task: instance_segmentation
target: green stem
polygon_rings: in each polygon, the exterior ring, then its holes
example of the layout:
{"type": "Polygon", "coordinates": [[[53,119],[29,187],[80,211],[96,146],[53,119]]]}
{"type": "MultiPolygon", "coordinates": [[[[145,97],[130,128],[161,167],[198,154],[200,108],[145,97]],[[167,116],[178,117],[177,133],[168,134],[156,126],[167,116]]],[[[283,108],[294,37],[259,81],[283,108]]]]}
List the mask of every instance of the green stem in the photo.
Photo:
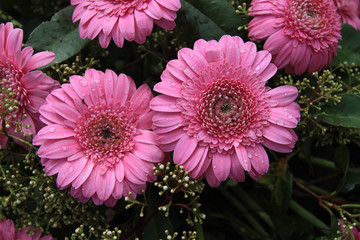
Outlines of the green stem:
{"type": "Polygon", "coordinates": [[[194,225],[196,226],[195,227],[197,234],[197,240],[205,240],[205,237],[202,225],[198,223],[194,225]]]}
{"type": "Polygon", "coordinates": [[[291,200],[290,203],[290,209],[306,220],[310,223],[316,227],[321,231],[326,234],[330,234],[330,228],[315,216],[308,211],[296,202],[293,200],[291,200]]]}
{"type": "Polygon", "coordinates": [[[227,198],[227,200],[231,202],[235,207],[246,219],[249,223],[262,237],[262,239],[270,239],[270,237],[269,235],[262,226],[248,211],[248,209],[243,206],[235,197],[231,195],[228,191],[221,187],[220,187],[217,189],[221,192],[223,196],[227,198]]]}
{"type": "Polygon", "coordinates": [[[254,200],[239,186],[235,189],[235,187],[232,188],[238,200],[239,199],[243,200],[246,205],[261,218],[265,222],[273,229],[274,229],[274,226],[272,221],[270,217],[254,200]]]}

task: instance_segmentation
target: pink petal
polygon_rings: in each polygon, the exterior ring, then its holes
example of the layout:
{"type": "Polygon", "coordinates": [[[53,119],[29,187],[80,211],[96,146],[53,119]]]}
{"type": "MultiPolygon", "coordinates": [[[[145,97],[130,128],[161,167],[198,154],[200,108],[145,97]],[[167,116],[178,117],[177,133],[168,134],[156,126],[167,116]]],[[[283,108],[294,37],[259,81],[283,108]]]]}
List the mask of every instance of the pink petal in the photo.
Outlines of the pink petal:
{"type": "Polygon", "coordinates": [[[34,138],[33,140],[33,144],[36,145],[40,145],[47,141],[49,139],[59,139],[71,137],[75,135],[75,133],[73,129],[70,129],[62,125],[56,124],[53,124],[46,126],[40,130],[34,138]]]}
{"type": "Polygon", "coordinates": [[[252,65],[254,63],[257,53],[257,49],[255,43],[251,42],[245,42],[240,48],[240,65],[244,67],[252,65]]]}
{"type": "Polygon", "coordinates": [[[298,107],[298,113],[295,117],[287,111],[284,109],[288,109],[285,107],[270,108],[269,115],[269,122],[270,122],[279,126],[282,126],[288,128],[295,128],[297,125],[299,121],[300,110],[300,106],[299,105],[295,103],[298,107]]]}
{"type": "Polygon", "coordinates": [[[160,95],[153,98],[150,103],[150,108],[155,111],[164,112],[181,112],[181,108],[180,110],[176,105],[176,98],[164,95],[160,95]]]}
{"type": "Polygon", "coordinates": [[[273,106],[286,106],[292,103],[296,99],[298,95],[298,91],[296,87],[292,86],[280,86],[271,90],[267,93],[269,98],[269,100],[273,106]]]}
{"type": "Polygon", "coordinates": [[[178,0],[156,0],[156,2],[157,2],[168,9],[174,11],[178,11],[180,9],[181,5],[180,1],[178,0]]]}
{"type": "Polygon", "coordinates": [[[42,165],[45,166],[45,170],[44,168],[45,173],[49,176],[51,176],[58,173],[61,170],[62,166],[68,161],[61,159],[50,159],[42,158],[41,161],[42,165]]]}
{"type": "Polygon", "coordinates": [[[216,152],[213,154],[212,165],[212,171],[213,171],[216,178],[220,181],[225,181],[228,177],[230,172],[231,166],[231,159],[230,154],[223,154],[216,152]]]}
{"type": "Polygon", "coordinates": [[[150,100],[151,100],[153,96],[150,89],[147,84],[143,84],[137,89],[130,100],[131,104],[129,110],[130,108],[130,111],[138,113],[139,115],[143,115],[144,114],[150,110],[150,100]]]}
{"type": "Polygon", "coordinates": [[[83,196],[89,198],[93,196],[95,194],[96,190],[96,177],[99,173],[99,169],[100,165],[96,165],[93,169],[90,174],[86,180],[82,185],[82,190],[83,196]]]}
{"type": "Polygon", "coordinates": [[[256,144],[255,147],[247,147],[248,155],[249,158],[251,162],[252,168],[254,168],[256,172],[262,175],[268,171],[269,167],[269,161],[268,156],[265,150],[262,145],[258,144],[256,144]]]}
{"type": "MultiPolygon", "coordinates": [[[[183,62],[176,59],[176,60],[170,60],[166,66],[166,70],[165,68],[164,72],[168,71],[170,72],[170,74],[180,81],[180,82],[185,81],[189,78],[184,74],[184,70],[186,69],[187,65],[183,62]]],[[[161,76],[161,80],[166,82],[166,78],[164,78],[164,73],[161,76]]]]}
{"type": "Polygon", "coordinates": [[[183,89],[181,85],[176,82],[171,82],[167,81],[165,82],[163,81],[158,83],[154,86],[154,90],[160,93],[173,97],[177,97],[177,98],[181,97],[181,90],[183,89]]]}
{"type": "Polygon", "coordinates": [[[147,36],[150,35],[153,29],[153,18],[150,17],[142,11],[139,11],[135,10],[134,12],[135,20],[136,30],[139,34],[143,36],[147,36]]]}
{"type": "Polygon", "coordinates": [[[213,168],[211,166],[207,169],[206,174],[206,179],[208,183],[211,187],[218,187],[221,183],[222,182],[218,180],[213,171],[213,168]]]}
{"type": "Polygon", "coordinates": [[[154,110],[146,113],[139,118],[137,122],[137,128],[140,129],[146,130],[147,129],[151,129],[153,124],[152,119],[155,114],[154,110]]]}
{"type": "MultiPolygon", "coordinates": [[[[167,133],[166,134],[162,134],[157,136],[157,140],[159,144],[164,145],[170,144],[175,142],[183,136],[183,134],[185,134],[184,130],[181,128],[179,128],[175,130],[167,133]]],[[[156,134],[156,131],[155,132],[156,134]]]]}
{"type": "Polygon", "coordinates": [[[194,152],[198,145],[196,138],[189,136],[186,134],[184,134],[179,140],[175,147],[173,157],[174,161],[177,165],[181,165],[185,163],[194,152]]]}
{"type": "Polygon", "coordinates": [[[281,144],[287,145],[293,143],[294,141],[293,135],[290,133],[291,129],[286,129],[288,128],[278,126],[273,124],[271,124],[266,127],[264,127],[263,132],[263,136],[267,139],[276,143],[281,144]]]}
{"type": "Polygon", "coordinates": [[[191,177],[196,179],[202,176],[206,171],[212,162],[208,154],[209,147],[198,146],[196,150],[198,152],[202,152],[202,154],[200,158],[198,155],[193,154],[189,159],[188,161],[192,161],[193,162],[197,161],[197,165],[195,167],[190,173],[190,175],[191,177]],[[193,156],[197,157],[197,159],[193,159],[193,156]]]}
{"type": "Polygon", "coordinates": [[[144,11],[147,15],[156,20],[158,20],[162,18],[163,17],[162,15],[162,11],[159,5],[157,4],[153,1],[151,1],[148,5],[146,9],[144,9],[144,11]]]}
{"type": "Polygon", "coordinates": [[[105,174],[101,175],[102,174],[98,174],[96,177],[96,193],[99,199],[103,201],[107,200],[111,195],[115,186],[115,174],[114,169],[113,167],[109,167],[105,174]]]}
{"type": "Polygon", "coordinates": [[[155,144],[157,143],[156,138],[156,134],[154,132],[146,130],[142,130],[141,133],[142,134],[137,135],[134,137],[134,141],[142,143],[151,144],[155,144]]]}
{"type": "Polygon", "coordinates": [[[81,118],[81,114],[75,109],[67,104],[59,102],[52,103],[50,106],[56,113],[65,119],[69,120],[75,123],[80,116],[81,118]]]}
{"type": "Polygon", "coordinates": [[[123,193],[123,187],[124,183],[122,182],[120,182],[116,181],[115,184],[115,186],[113,190],[112,196],[117,199],[120,199],[122,197],[123,193]]]}
{"type": "Polygon", "coordinates": [[[251,167],[251,165],[250,160],[248,156],[248,152],[245,146],[239,145],[239,146],[235,148],[236,153],[238,160],[239,158],[240,163],[245,171],[250,171],[251,167]]]}
{"type": "Polygon", "coordinates": [[[70,185],[73,180],[81,174],[88,160],[86,157],[84,157],[77,160],[71,162],[67,161],[65,163],[60,170],[58,174],[56,182],[58,186],[62,189],[65,188],[70,185]]]}
{"type": "Polygon", "coordinates": [[[166,30],[170,30],[174,29],[174,28],[176,25],[172,17],[171,20],[161,19],[160,20],[156,20],[154,21],[156,25],[157,25],[162,28],[166,30]]]}
{"type": "Polygon", "coordinates": [[[114,94],[114,100],[113,104],[118,104],[121,106],[129,99],[130,99],[136,90],[136,87],[134,81],[129,77],[124,74],[120,74],[115,84],[114,93],[116,90],[116,94],[114,94]]]}
{"type": "Polygon", "coordinates": [[[26,66],[27,67],[32,70],[32,69],[36,69],[40,67],[42,67],[52,62],[55,58],[55,54],[52,52],[47,51],[43,51],[35,54],[32,56],[26,66]]]}
{"type": "Polygon", "coordinates": [[[181,114],[179,113],[168,113],[156,112],[156,113],[153,118],[153,122],[155,126],[163,127],[167,127],[180,124],[184,120],[181,114]]]}
{"type": "Polygon", "coordinates": [[[133,41],[135,38],[135,24],[134,15],[132,14],[126,14],[119,19],[119,24],[121,32],[125,39],[129,41],[133,41]]]}
{"type": "Polygon", "coordinates": [[[187,64],[194,72],[200,74],[203,69],[207,68],[209,64],[208,63],[204,57],[200,54],[193,50],[188,48],[183,48],[178,52],[178,56],[179,60],[182,60],[187,63],[187,64]]]}
{"type": "Polygon", "coordinates": [[[164,158],[164,154],[163,152],[158,146],[149,144],[139,143],[139,142],[134,145],[132,152],[132,153],[137,156],[141,159],[150,162],[159,162],[164,158]]]}
{"type": "Polygon", "coordinates": [[[115,175],[118,182],[122,182],[124,178],[125,174],[124,166],[123,161],[123,160],[118,161],[120,162],[115,163],[115,175]]]}
{"type": "Polygon", "coordinates": [[[237,182],[241,182],[245,181],[245,173],[243,168],[240,163],[240,161],[237,156],[236,154],[232,154],[231,157],[231,167],[230,171],[229,176],[230,179],[237,182]]]}
{"type": "Polygon", "coordinates": [[[8,55],[9,56],[15,56],[15,54],[17,51],[21,51],[22,44],[23,38],[23,30],[18,28],[16,28],[12,30],[8,36],[6,41],[7,45],[6,47],[8,55]]]}
{"type": "Polygon", "coordinates": [[[73,180],[72,185],[73,188],[77,189],[86,181],[93,170],[95,164],[92,160],[88,160],[82,171],[79,174],[76,179],[73,180]]]}
{"type": "Polygon", "coordinates": [[[81,148],[77,141],[72,139],[68,139],[70,140],[62,140],[51,143],[52,142],[47,142],[42,145],[41,146],[38,151],[39,156],[41,157],[52,158],[57,159],[66,158],[82,150],[81,149],[81,148]]]}

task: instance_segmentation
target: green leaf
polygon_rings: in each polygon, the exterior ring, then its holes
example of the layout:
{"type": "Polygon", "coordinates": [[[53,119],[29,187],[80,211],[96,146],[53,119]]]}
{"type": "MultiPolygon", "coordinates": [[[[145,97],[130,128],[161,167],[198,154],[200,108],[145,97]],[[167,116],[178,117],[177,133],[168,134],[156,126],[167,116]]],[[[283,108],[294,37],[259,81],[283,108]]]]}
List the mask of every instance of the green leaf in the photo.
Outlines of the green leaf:
{"type": "Polygon", "coordinates": [[[342,47],[338,50],[337,54],[331,63],[332,66],[336,66],[345,61],[349,63],[355,63],[356,65],[360,65],[360,33],[355,29],[351,26],[343,23],[341,32],[342,36],[342,40],[338,44],[342,47]]]}
{"type": "Polygon", "coordinates": [[[188,30],[194,39],[191,39],[194,41],[199,38],[202,38],[206,40],[219,39],[221,36],[226,35],[226,32],[222,29],[218,25],[205,15],[198,9],[191,4],[185,1],[181,1],[182,5],[180,12],[179,20],[180,24],[191,29],[188,30]]]}
{"type": "Polygon", "coordinates": [[[340,94],[341,98],[341,102],[336,105],[329,103],[322,107],[322,112],[325,114],[322,120],[332,125],[339,126],[347,127],[360,128],[360,96],[352,94],[340,94]]]}
{"type": "Polygon", "coordinates": [[[192,5],[206,16],[224,31],[228,34],[233,35],[239,35],[237,28],[245,24],[245,22],[240,15],[235,13],[235,9],[228,1],[222,0],[185,0],[192,5]]]}
{"type": "Polygon", "coordinates": [[[342,191],[347,181],[348,176],[347,176],[349,168],[350,157],[350,153],[348,147],[343,145],[340,145],[340,146],[336,148],[334,155],[334,161],[336,166],[344,172],[343,177],[339,184],[338,185],[335,192],[338,193],[342,191]]]}
{"type": "Polygon", "coordinates": [[[63,9],[55,14],[50,21],[45,22],[41,24],[31,33],[26,45],[31,46],[38,51],[43,51],[47,50],[55,53],[56,58],[50,65],[54,64],[56,62],[61,62],[73,56],[81,50],[91,40],[87,39],[84,40],[79,36],[77,24],[72,23],[72,13],[74,9],[71,5],[68,7],[63,9]]]}

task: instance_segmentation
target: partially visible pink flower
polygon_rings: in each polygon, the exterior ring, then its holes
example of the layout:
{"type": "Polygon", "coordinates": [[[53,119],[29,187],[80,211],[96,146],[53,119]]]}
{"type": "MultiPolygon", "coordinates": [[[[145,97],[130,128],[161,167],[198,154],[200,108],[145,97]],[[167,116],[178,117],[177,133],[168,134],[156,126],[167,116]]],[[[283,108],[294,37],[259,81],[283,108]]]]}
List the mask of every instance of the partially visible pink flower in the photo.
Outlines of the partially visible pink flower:
{"type": "Polygon", "coordinates": [[[343,238],[345,240],[349,240],[353,239],[356,240],[360,240],[360,234],[357,228],[350,223],[351,225],[352,226],[347,226],[342,219],[338,219],[338,220],[340,227],[341,231],[344,233],[343,238]],[[350,233],[353,237],[352,239],[350,235],[350,233]]]}
{"type": "Polygon", "coordinates": [[[285,68],[285,72],[299,75],[305,72],[312,73],[323,69],[328,66],[335,55],[337,50],[338,40],[341,35],[341,21],[333,0],[252,0],[249,15],[254,17],[250,22],[248,26],[249,34],[249,38],[254,41],[261,40],[265,40],[264,49],[269,51],[273,56],[273,63],[279,68],[285,68]]]}
{"type": "MultiPolygon", "coordinates": [[[[52,52],[40,52],[33,55],[33,48],[29,47],[22,49],[23,31],[18,28],[14,28],[11,22],[4,24],[0,24],[0,83],[1,87],[0,98],[2,104],[0,106],[1,117],[0,122],[0,145],[3,149],[7,147],[8,138],[7,133],[24,140],[24,135],[34,134],[44,125],[39,119],[38,109],[45,101],[46,96],[54,89],[59,87],[59,83],[44,74],[39,70],[32,71],[51,62],[55,57],[52,52]],[[13,123],[18,121],[18,125],[13,123]],[[25,127],[29,124],[29,128],[25,127]]],[[[15,142],[26,147],[21,141],[14,139],[15,142]]]]}
{"type": "Polygon", "coordinates": [[[25,227],[18,231],[15,231],[15,227],[13,222],[11,220],[5,219],[1,221],[0,222],[0,240],[50,240],[54,239],[52,237],[48,235],[48,236],[41,237],[42,233],[40,229],[38,228],[25,227]],[[32,235],[30,232],[31,228],[34,232],[32,235]]]}
{"type": "Polygon", "coordinates": [[[360,1],[358,0],[334,0],[336,6],[341,17],[341,21],[352,26],[357,30],[360,31],[360,1]]]}
{"type": "Polygon", "coordinates": [[[157,145],[154,134],[151,130],[153,112],[150,109],[149,103],[152,98],[152,94],[148,86],[144,84],[137,89],[133,80],[124,74],[116,75],[111,69],[104,72],[88,69],[83,77],[75,75],[70,78],[70,84],[63,84],[60,89],[55,90],[47,97],[46,102],[40,109],[41,119],[47,126],[40,130],[33,140],[33,144],[41,145],[38,151],[42,163],[45,167],[45,172],[50,176],[58,173],[56,184],[61,190],[71,186],[71,194],[85,203],[90,197],[95,204],[99,205],[104,203],[108,206],[112,206],[123,196],[129,196],[129,192],[140,194],[146,187],[146,182],[154,181],[153,168],[154,164],[163,160],[164,154],[157,145]]]}
{"type": "Polygon", "coordinates": [[[277,71],[276,66],[271,63],[271,54],[267,51],[257,51],[256,46],[253,42],[245,42],[239,37],[223,36],[219,42],[200,40],[195,42],[194,49],[184,48],[178,52],[178,59],[169,62],[161,76],[161,82],[155,85],[154,90],[162,94],[151,100],[151,108],[156,112],[153,118],[153,127],[160,145],[164,151],[174,151],[173,158],[175,163],[184,167],[193,178],[205,177],[211,186],[217,186],[228,177],[235,181],[244,181],[245,177],[244,170],[248,172],[252,178],[257,179],[268,171],[269,163],[268,156],[263,146],[282,153],[291,152],[298,137],[292,128],[296,127],[300,117],[300,106],[294,102],[298,94],[297,88],[290,86],[281,86],[271,90],[264,85],[277,71]]]}
{"type": "Polygon", "coordinates": [[[150,35],[153,29],[154,23],[167,30],[172,30],[175,26],[176,12],[180,9],[181,5],[180,0],[71,0],[71,4],[75,6],[73,14],[73,23],[80,20],[79,27],[79,33],[82,38],[94,39],[98,35],[100,44],[104,49],[108,46],[111,38],[118,47],[122,47],[124,43],[124,38],[128,41],[135,41],[140,44],[145,42],[146,36],[150,35]]]}

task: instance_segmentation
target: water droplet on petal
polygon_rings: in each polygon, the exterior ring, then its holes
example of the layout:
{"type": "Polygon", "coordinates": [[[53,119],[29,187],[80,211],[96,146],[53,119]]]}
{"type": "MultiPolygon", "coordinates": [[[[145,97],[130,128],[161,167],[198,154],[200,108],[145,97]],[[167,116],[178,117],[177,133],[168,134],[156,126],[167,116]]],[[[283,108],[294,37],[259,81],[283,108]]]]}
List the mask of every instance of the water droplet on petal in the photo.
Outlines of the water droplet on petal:
{"type": "Polygon", "coordinates": [[[259,70],[261,66],[259,65],[258,64],[255,68],[255,71],[258,71],[259,70]]]}
{"type": "Polygon", "coordinates": [[[241,52],[239,53],[245,53],[246,52],[245,49],[241,48],[239,51],[241,52]]]}
{"type": "Polygon", "coordinates": [[[171,86],[175,87],[177,85],[175,83],[171,83],[171,86]]]}
{"type": "Polygon", "coordinates": [[[83,86],[86,87],[88,84],[89,83],[85,80],[82,80],[80,81],[83,86]]]}
{"type": "Polygon", "coordinates": [[[288,119],[292,119],[293,118],[292,115],[288,115],[288,117],[287,115],[288,119]]]}
{"type": "Polygon", "coordinates": [[[278,120],[276,121],[278,125],[283,126],[284,124],[282,120],[278,120]]]}
{"type": "Polygon", "coordinates": [[[252,158],[252,154],[248,151],[248,157],[251,158],[252,158]]]}
{"type": "Polygon", "coordinates": [[[217,166],[215,165],[213,165],[213,167],[215,170],[217,166]]]}
{"type": "Polygon", "coordinates": [[[56,129],[54,127],[50,127],[48,130],[48,132],[53,133],[54,133],[56,129]]]}
{"type": "Polygon", "coordinates": [[[62,148],[65,152],[67,149],[67,147],[66,146],[62,146],[62,148]]]}
{"type": "Polygon", "coordinates": [[[256,152],[254,153],[255,157],[258,157],[258,153],[256,152]]]}
{"type": "Polygon", "coordinates": [[[175,110],[176,106],[175,104],[171,104],[170,107],[170,108],[174,108],[175,110]]]}
{"type": "Polygon", "coordinates": [[[72,171],[73,173],[73,167],[69,167],[68,171],[71,173],[72,171]]]}
{"type": "Polygon", "coordinates": [[[283,109],[284,111],[288,111],[288,109],[286,108],[283,109]]]}

